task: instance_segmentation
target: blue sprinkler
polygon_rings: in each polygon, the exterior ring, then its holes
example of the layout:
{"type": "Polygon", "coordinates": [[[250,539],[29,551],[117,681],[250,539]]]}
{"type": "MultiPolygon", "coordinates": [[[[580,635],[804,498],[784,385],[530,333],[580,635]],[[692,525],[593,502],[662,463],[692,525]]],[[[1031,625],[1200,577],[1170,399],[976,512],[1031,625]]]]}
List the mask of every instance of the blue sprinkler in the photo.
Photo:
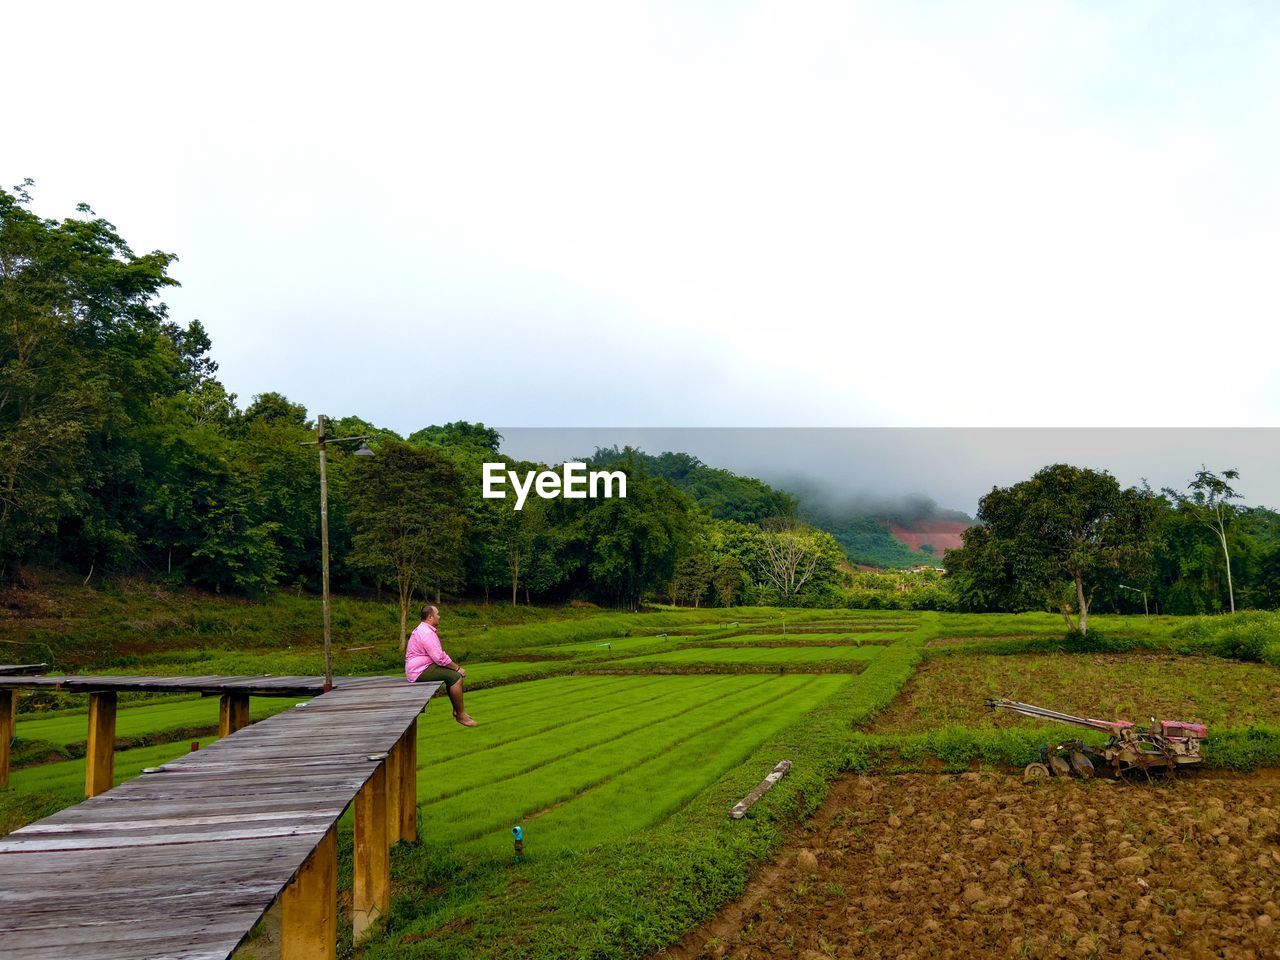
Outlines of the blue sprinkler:
{"type": "Polygon", "coordinates": [[[514,863],[522,863],[523,839],[524,832],[522,825],[517,824],[511,830],[514,840],[514,863]]]}

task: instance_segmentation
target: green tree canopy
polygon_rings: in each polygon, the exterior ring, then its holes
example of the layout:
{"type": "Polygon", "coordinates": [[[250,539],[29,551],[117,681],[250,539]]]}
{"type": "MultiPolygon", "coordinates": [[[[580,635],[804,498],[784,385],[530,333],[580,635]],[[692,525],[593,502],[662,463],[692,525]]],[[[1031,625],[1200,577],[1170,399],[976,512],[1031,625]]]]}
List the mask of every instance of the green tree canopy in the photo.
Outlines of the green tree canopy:
{"type": "Polygon", "coordinates": [[[91,494],[120,481],[136,467],[136,461],[120,442],[132,424],[144,416],[152,397],[178,391],[203,331],[184,332],[169,324],[158,292],[176,283],[167,273],[174,256],[163,252],[135,255],[111,224],[82,206],[83,219],[47,220],[28,211],[30,180],[10,193],[0,189],[0,575],[58,532],[60,522],[70,519],[83,536],[128,551],[131,536],[107,503],[91,494]]]}
{"type": "Polygon", "coordinates": [[[797,500],[790,494],[774,488],[759,479],[739,475],[727,470],[708,466],[691,454],[676,452],[665,452],[655,456],[630,447],[621,449],[614,447],[597,449],[587,462],[597,467],[612,468],[629,460],[642,462],[649,474],[668,480],[714,518],[758,524],[776,516],[794,514],[797,500]]]}
{"type": "Polygon", "coordinates": [[[440,590],[457,584],[462,571],[462,542],[465,524],[464,495],[461,477],[451,461],[441,452],[396,441],[380,443],[375,456],[362,459],[347,490],[355,532],[352,542],[352,563],[397,586],[400,612],[400,646],[406,643],[408,613],[416,588],[440,590]]]}
{"type": "Polygon", "coordinates": [[[977,519],[985,531],[966,535],[964,548],[947,552],[945,564],[970,590],[987,592],[994,601],[1016,602],[1029,596],[1062,613],[1070,628],[1087,633],[1089,608],[1098,589],[1122,576],[1145,577],[1149,571],[1156,540],[1156,499],[1147,491],[1134,488],[1122,489],[1112,474],[1058,463],[1038,471],[1032,478],[1007,488],[995,488],[980,501],[977,519]]]}
{"type": "Polygon", "coordinates": [[[1237,510],[1232,501],[1241,497],[1227,482],[1239,478],[1239,473],[1234,469],[1226,469],[1219,475],[1202,466],[1184,493],[1166,488],[1165,493],[1187,513],[1194,517],[1198,523],[1211,532],[1222,550],[1230,611],[1235,612],[1235,597],[1231,569],[1231,556],[1229,544],[1229,535],[1237,510]]]}

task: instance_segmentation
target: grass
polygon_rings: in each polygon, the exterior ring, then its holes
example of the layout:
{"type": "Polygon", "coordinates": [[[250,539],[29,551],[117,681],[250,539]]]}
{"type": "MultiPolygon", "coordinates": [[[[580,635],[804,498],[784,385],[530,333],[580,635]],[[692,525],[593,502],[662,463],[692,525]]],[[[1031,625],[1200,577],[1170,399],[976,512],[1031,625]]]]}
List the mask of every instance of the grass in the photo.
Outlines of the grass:
{"type": "Polygon", "coordinates": [[[594,640],[559,644],[543,648],[537,648],[537,652],[572,657],[597,657],[609,655],[622,655],[639,651],[647,652],[651,650],[659,651],[693,639],[693,637],[677,635],[668,637],[644,635],[640,636],[607,638],[594,640]]]}
{"type": "Polygon", "coordinates": [[[889,644],[901,639],[903,631],[855,631],[833,632],[811,631],[793,631],[787,634],[771,633],[751,633],[712,638],[718,645],[749,646],[823,646],[889,644]]]}
{"type": "Polygon", "coordinates": [[[793,666],[847,664],[874,660],[884,648],[879,646],[865,646],[829,647],[822,646],[802,647],[712,647],[690,648],[654,655],[617,660],[615,664],[625,667],[657,667],[723,665],[760,666],[793,666]]]}
{"type": "Polygon", "coordinates": [[[1079,654],[1051,653],[1010,656],[985,655],[953,656],[931,659],[919,670],[899,700],[877,719],[873,732],[915,734],[957,725],[978,730],[1025,726],[1038,722],[1005,711],[993,712],[982,703],[986,697],[1003,696],[1075,715],[1142,722],[1152,714],[1164,719],[1197,720],[1209,724],[1210,730],[1280,723],[1280,668],[1205,657],[1181,657],[1169,654],[1079,654]]]}
{"type": "Polygon", "coordinates": [[[526,819],[529,856],[548,850],[577,849],[649,825],[702,787],[774,731],[789,724],[832,695],[847,679],[836,677],[673,677],[654,684],[652,678],[591,677],[550,680],[475,696],[473,711],[485,719],[486,737],[478,743],[453,723],[426,728],[420,748],[453,758],[422,767],[419,790],[434,819],[450,824],[449,841],[491,853],[510,853],[509,826],[526,819]],[[645,802],[601,810],[601,799],[620,793],[627,796],[645,795],[645,802]]]}
{"type": "MultiPolygon", "coordinates": [[[[217,731],[219,700],[211,698],[186,698],[122,707],[117,711],[116,730],[116,749],[122,750],[137,746],[195,739],[217,731]]],[[[59,711],[56,716],[23,714],[15,732],[13,766],[19,767],[52,757],[70,758],[83,756],[87,737],[87,698],[81,694],[79,711],[59,711]]],[[[293,707],[299,698],[261,698],[250,700],[252,720],[259,720],[293,707]]]]}

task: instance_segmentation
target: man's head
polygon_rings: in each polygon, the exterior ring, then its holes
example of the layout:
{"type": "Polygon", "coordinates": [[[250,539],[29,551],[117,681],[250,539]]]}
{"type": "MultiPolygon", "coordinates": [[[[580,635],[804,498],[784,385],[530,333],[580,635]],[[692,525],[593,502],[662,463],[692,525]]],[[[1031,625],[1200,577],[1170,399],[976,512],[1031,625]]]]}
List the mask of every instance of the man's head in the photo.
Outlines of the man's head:
{"type": "Polygon", "coordinates": [[[421,619],[429,625],[433,627],[439,623],[440,616],[438,608],[434,605],[428,604],[422,607],[421,612],[421,619]]]}

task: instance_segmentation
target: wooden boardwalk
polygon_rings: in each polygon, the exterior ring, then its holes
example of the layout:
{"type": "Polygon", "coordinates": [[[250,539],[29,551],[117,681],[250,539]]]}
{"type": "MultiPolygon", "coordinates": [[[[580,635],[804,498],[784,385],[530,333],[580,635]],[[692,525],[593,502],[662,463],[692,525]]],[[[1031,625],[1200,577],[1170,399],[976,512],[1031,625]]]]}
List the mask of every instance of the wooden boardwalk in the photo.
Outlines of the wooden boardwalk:
{"type": "MultiPolygon", "coordinates": [[[[17,695],[24,689],[51,689],[58,692],[83,693],[89,695],[89,707],[86,764],[86,796],[92,797],[110,788],[113,782],[115,730],[118,696],[120,692],[196,693],[220,696],[219,736],[226,737],[249,724],[249,701],[251,696],[315,696],[324,692],[324,677],[315,676],[246,675],[238,676],[33,675],[46,665],[0,665],[0,790],[9,785],[10,742],[15,735],[17,716],[17,695]]],[[[336,677],[333,682],[334,687],[363,682],[362,678],[336,677]]]]}
{"type": "MultiPolygon", "coordinates": [[[[324,692],[324,677],[261,675],[227,676],[217,675],[191,676],[79,675],[33,675],[39,670],[30,668],[24,674],[19,666],[0,667],[0,689],[52,689],[67,692],[152,692],[220,694],[234,692],[256,696],[313,696],[324,692]]],[[[334,677],[335,687],[369,678],[334,677]]],[[[34,668],[38,665],[25,665],[34,668]]]]}
{"type": "Polygon", "coordinates": [[[11,675],[26,675],[43,673],[48,664],[40,663],[38,664],[0,664],[0,676],[11,675]]]}
{"type": "MultiPolygon", "coordinates": [[[[206,960],[228,957],[277,898],[282,898],[284,957],[333,957],[336,943],[336,820],[356,800],[355,920],[358,936],[389,906],[389,842],[416,838],[416,720],[439,684],[408,684],[401,678],[349,678],[308,703],[246,727],[210,745],[0,839],[0,956],[42,960],[57,958],[206,960]]],[[[236,678],[258,693],[263,678],[236,678]]]]}

